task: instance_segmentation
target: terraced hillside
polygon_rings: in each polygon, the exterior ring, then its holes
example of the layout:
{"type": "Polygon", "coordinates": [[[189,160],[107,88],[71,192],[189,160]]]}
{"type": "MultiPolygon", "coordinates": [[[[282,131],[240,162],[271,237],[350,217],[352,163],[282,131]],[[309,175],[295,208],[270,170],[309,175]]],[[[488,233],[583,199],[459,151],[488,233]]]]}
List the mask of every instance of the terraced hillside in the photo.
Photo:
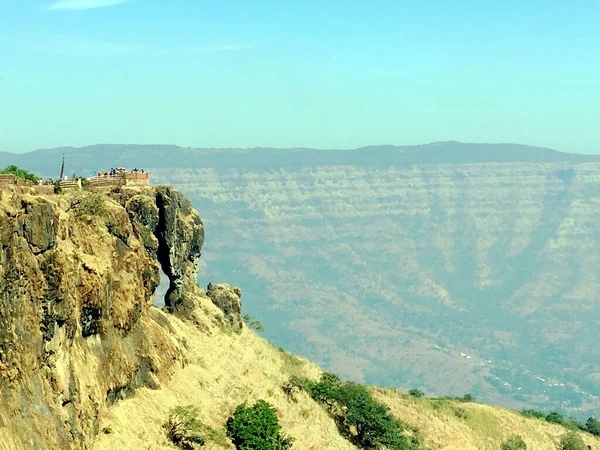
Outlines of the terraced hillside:
{"type": "Polygon", "coordinates": [[[196,169],[154,170],[154,177],[185,192],[205,215],[207,227],[215,238],[205,251],[205,279],[233,278],[248,291],[250,312],[260,317],[274,341],[346,375],[372,383],[422,387],[437,394],[470,392],[510,407],[519,401],[571,411],[599,407],[600,352],[594,343],[597,333],[600,260],[600,164],[489,164],[431,165],[379,170],[343,166],[314,168],[258,174],[196,169]]]}
{"type": "MultiPolygon", "coordinates": [[[[286,157],[274,151],[222,151],[220,163],[216,152],[152,148],[147,166],[155,183],[170,183],[187,195],[201,212],[211,240],[205,246],[200,273],[202,283],[226,280],[244,288],[247,311],[264,323],[268,339],[343,375],[373,384],[420,388],[435,395],[474,393],[479,399],[513,408],[532,405],[545,410],[557,409],[584,419],[591,414],[600,415],[600,353],[596,341],[600,294],[600,165],[599,158],[524,147],[462,146],[456,142],[419,148],[365,149],[361,151],[324,153],[296,149],[286,157]]],[[[123,157],[143,159],[144,147],[127,149],[123,157]]],[[[89,157],[77,170],[91,166],[89,157]]],[[[115,153],[112,162],[123,163],[115,153]]]]}

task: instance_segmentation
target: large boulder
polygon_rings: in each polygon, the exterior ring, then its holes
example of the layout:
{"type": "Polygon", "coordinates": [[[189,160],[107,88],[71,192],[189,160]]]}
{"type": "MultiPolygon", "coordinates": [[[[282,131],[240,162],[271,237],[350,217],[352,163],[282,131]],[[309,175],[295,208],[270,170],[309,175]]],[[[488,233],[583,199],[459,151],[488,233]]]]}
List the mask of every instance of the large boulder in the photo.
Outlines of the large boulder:
{"type": "Polygon", "coordinates": [[[243,327],[243,321],[241,315],[241,290],[236,287],[232,287],[224,283],[215,285],[209,284],[206,293],[213,303],[215,305],[222,311],[226,321],[234,331],[240,333],[243,327]]]}

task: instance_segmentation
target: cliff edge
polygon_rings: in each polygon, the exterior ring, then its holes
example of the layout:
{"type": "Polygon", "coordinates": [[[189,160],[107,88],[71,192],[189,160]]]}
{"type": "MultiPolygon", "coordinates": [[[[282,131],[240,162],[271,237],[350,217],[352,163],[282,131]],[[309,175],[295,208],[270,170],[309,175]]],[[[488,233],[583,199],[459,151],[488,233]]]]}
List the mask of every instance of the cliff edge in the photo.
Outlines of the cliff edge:
{"type": "Polygon", "coordinates": [[[103,194],[84,192],[54,196],[29,195],[5,190],[0,190],[0,393],[2,397],[0,406],[0,448],[85,448],[99,432],[99,419],[102,409],[143,386],[156,389],[173,374],[173,370],[186,364],[184,345],[173,336],[162,312],[153,306],[153,297],[160,280],[159,266],[169,278],[169,287],[165,299],[166,311],[209,332],[212,324],[240,323],[239,313],[228,309],[229,314],[237,314],[237,318],[225,317],[196,283],[197,262],[204,242],[204,226],[198,214],[183,195],[169,187],[124,188],[103,194]]]}

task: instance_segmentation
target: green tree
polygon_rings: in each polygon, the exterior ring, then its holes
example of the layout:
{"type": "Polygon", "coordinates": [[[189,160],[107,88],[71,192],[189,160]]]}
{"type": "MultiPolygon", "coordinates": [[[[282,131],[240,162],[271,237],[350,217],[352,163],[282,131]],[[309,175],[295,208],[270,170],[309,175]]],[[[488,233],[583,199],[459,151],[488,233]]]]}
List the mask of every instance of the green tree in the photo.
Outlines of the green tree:
{"type": "Polygon", "coordinates": [[[526,450],[527,446],[521,436],[515,435],[510,437],[504,442],[503,442],[501,446],[501,450],[526,450]]]}
{"type": "Polygon", "coordinates": [[[301,386],[306,389],[313,399],[327,407],[328,411],[334,418],[341,434],[357,446],[364,449],[373,449],[386,448],[392,450],[419,449],[424,448],[423,441],[417,429],[405,429],[405,424],[393,417],[387,407],[373,398],[372,394],[362,385],[351,382],[342,382],[338,376],[332,373],[324,372],[318,382],[306,380],[301,386]]]}
{"type": "Polygon", "coordinates": [[[314,400],[325,405],[331,410],[335,405],[338,400],[339,395],[338,392],[342,384],[340,378],[335,374],[328,372],[321,373],[320,381],[316,383],[308,383],[308,387],[309,393],[314,400]]]}
{"type": "Polygon", "coordinates": [[[476,399],[472,394],[468,393],[464,395],[462,396],[464,397],[459,397],[456,399],[462,402],[467,403],[475,402],[476,399]]]}
{"type": "Polygon", "coordinates": [[[338,390],[337,397],[338,402],[342,404],[346,412],[342,422],[342,426],[346,435],[350,435],[353,429],[355,433],[353,440],[361,449],[376,449],[382,446],[395,450],[408,449],[410,446],[405,436],[402,435],[403,425],[391,415],[387,407],[375,400],[364,386],[356,383],[348,382],[342,388],[338,390]]]}
{"type": "Polygon", "coordinates": [[[425,395],[423,391],[419,389],[413,388],[414,389],[410,389],[408,392],[409,395],[417,398],[421,398],[425,395]]]}
{"type": "Polygon", "coordinates": [[[32,173],[24,169],[22,169],[14,165],[11,165],[0,171],[0,174],[11,174],[19,178],[20,178],[32,181],[34,183],[38,183],[39,177],[32,173]]]}
{"type": "Polygon", "coordinates": [[[561,441],[561,445],[560,450],[588,450],[588,448],[584,442],[577,432],[570,431],[563,437],[561,441]]]}
{"type": "Polygon", "coordinates": [[[254,405],[250,407],[245,404],[238,405],[233,415],[227,422],[227,434],[231,439],[237,450],[286,450],[291,448],[292,444],[292,439],[282,434],[277,415],[273,407],[263,400],[258,400],[254,405]]]}
{"type": "Polygon", "coordinates": [[[599,421],[593,417],[590,417],[586,422],[585,427],[586,431],[594,435],[599,436],[600,436],[600,421],[599,421]]]}

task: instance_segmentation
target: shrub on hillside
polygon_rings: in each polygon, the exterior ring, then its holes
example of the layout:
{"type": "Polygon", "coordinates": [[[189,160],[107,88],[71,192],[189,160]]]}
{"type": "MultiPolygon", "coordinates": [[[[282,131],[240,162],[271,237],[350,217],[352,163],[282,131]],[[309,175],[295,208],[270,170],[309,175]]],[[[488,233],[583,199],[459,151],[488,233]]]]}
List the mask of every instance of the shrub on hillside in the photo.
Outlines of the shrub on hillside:
{"type": "Polygon", "coordinates": [[[393,450],[424,449],[422,440],[417,429],[407,429],[403,423],[391,415],[387,407],[373,398],[370,392],[362,385],[351,382],[342,382],[337,375],[326,372],[321,375],[320,381],[304,380],[300,387],[305,389],[314,400],[324,405],[335,420],[341,434],[350,441],[360,448],[367,449],[387,448],[393,450]]]}
{"type": "Polygon", "coordinates": [[[468,419],[469,416],[467,411],[462,408],[456,408],[454,411],[455,416],[461,419],[468,419]]]}
{"type": "Polygon", "coordinates": [[[472,394],[468,393],[460,397],[456,397],[456,401],[457,400],[464,403],[468,403],[475,402],[476,400],[476,399],[472,394]]]}
{"type": "Polygon", "coordinates": [[[413,388],[408,391],[408,394],[413,397],[420,398],[424,397],[424,395],[425,395],[423,391],[419,389],[413,388]]]}
{"type": "Polygon", "coordinates": [[[573,431],[569,431],[561,440],[561,445],[560,450],[588,450],[587,445],[583,441],[579,434],[573,431]]]}
{"type": "Polygon", "coordinates": [[[567,421],[567,418],[563,424],[566,428],[573,430],[576,430],[587,431],[586,425],[574,418],[570,417],[567,421]]]}
{"type": "Polygon", "coordinates": [[[510,437],[505,441],[501,444],[501,450],[526,450],[527,446],[521,436],[515,435],[510,437]]]}
{"type": "Polygon", "coordinates": [[[585,427],[586,431],[596,436],[600,436],[600,421],[599,421],[593,417],[590,417],[586,422],[585,427]]]}
{"type": "Polygon", "coordinates": [[[261,332],[264,332],[264,327],[260,321],[256,320],[253,319],[251,315],[247,314],[243,316],[243,319],[246,324],[250,329],[261,332]]]}
{"type": "Polygon", "coordinates": [[[227,434],[231,439],[237,450],[286,450],[292,447],[292,439],[282,434],[278,418],[273,407],[263,400],[258,400],[253,406],[249,407],[245,403],[237,406],[233,415],[227,422],[227,434]]]}
{"type": "Polygon", "coordinates": [[[101,194],[91,194],[89,195],[84,195],[77,198],[72,202],[69,209],[75,209],[75,215],[79,217],[86,216],[104,216],[107,211],[105,200],[101,194]]]}
{"type": "Polygon", "coordinates": [[[198,417],[199,412],[196,407],[190,406],[185,407],[179,406],[172,410],[168,419],[163,425],[169,439],[175,445],[185,450],[193,450],[204,445],[205,440],[201,433],[203,426],[198,417]]]}
{"type": "Polygon", "coordinates": [[[520,414],[525,417],[541,419],[545,419],[546,418],[546,414],[541,411],[533,409],[524,409],[520,411],[520,414]]]}
{"type": "Polygon", "coordinates": [[[565,419],[563,415],[557,412],[554,411],[549,413],[546,417],[546,421],[550,423],[561,424],[561,425],[565,423],[565,419]]]}

